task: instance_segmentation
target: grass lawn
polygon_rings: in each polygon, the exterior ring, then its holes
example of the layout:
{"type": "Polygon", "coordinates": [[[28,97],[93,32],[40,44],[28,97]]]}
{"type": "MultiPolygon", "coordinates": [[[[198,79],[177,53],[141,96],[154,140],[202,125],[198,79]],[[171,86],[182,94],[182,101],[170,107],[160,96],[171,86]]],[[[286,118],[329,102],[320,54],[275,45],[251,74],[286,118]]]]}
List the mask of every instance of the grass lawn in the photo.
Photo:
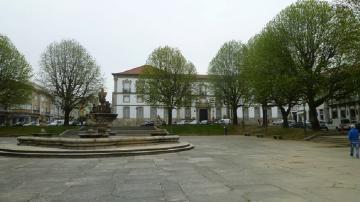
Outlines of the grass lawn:
{"type": "Polygon", "coordinates": [[[0,137],[13,137],[30,135],[33,133],[39,133],[43,127],[46,131],[46,132],[51,133],[59,134],[66,130],[71,129],[76,129],[80,127],[78,126],[45,126],[47,127],[32,126],[24,127],[19,126],[15,127],[0,127],[0,137]]]}
{"type": "MultiPolygon", "coordinates": [[[[303,139],[306,137],[311,136],[317,134],[324,134],[337,133],[333,131],[329,132],[325,131],[313,131],[309,129],[306,130],[306,135],[304,129],[294,128],[283,128],[279,126],[270,126],[267,128],[260,127],[256,125],[247,125],[243,128],[242,126],[238,126],[228,125],[228,135],[243,135],[248,132],[251,136],[255,136],[257,134],[262,134],[266,137],[271,137],[271,138],[275,135],[280,135],[284,139],[303,139]]],[[[189,135],[224,135],[224,129],[222,125],[215,124],[213,125],[183,125],[163,126],[161,127],[167,129],[171,133],[178,135],[184,136],[189,135]]]]}
{"type": "MultiPolygon", "coordinates": [[[[215,125],[182,125],[164,126],[160,127],[167,129],[167,131],[173,134],[180,135],[224,135],[224,128],[223,126],[218,124],[213,124],[215,125]]],[[[234,135],[238,134],[237,129],[235,126],[231,125],[227,126],[227,133],[230,135],[234,135]]]]}

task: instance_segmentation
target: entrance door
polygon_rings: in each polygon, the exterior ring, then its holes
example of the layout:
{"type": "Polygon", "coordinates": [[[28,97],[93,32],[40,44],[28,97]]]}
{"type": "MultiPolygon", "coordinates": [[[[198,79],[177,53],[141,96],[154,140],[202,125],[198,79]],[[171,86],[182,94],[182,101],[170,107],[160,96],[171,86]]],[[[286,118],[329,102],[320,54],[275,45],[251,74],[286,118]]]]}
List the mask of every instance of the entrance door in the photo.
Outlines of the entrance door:
{"type": "Polygon", "coordinates": [[[208,110],[206,109],[200,109],[199,112],[199,121],[206,120],[208,120],[208,110]]]}

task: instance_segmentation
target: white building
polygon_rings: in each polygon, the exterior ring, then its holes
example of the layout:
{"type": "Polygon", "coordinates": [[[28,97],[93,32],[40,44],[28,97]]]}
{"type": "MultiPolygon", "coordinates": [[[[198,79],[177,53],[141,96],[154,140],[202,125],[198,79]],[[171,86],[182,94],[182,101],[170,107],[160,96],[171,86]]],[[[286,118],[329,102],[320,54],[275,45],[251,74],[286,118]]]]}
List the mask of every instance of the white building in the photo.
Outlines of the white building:
{"type": "MultiPolygon", "coordinates": [[[[136,84],[139,75],[145,67],[141,66],[118,73],[113,73],[114,81],[114,91],[112,97],[112,104],[113,112],[118,114],[118,124],[125,125],[137,125],[142,123],[146,120],[155,120],[159,117],[163,120],[167,121],[167,110],[162,105],[152,106],[148,105],[144,100],[143,96],[136,93],[136,84]]],[[[216,102],[210,88],[207,75],[197,75],[197,81],[194,82],[194,94],[199,96],[190,106],[186,106],[173,110],[172,115],[174,121],[183,120],[209,120],[213,121],[218,119],[231,117],[230,111],[224,106],[216,102]]],[[[248,107],[239,107],[237,113],[240,122],[244,115],[244,120],[257,122],[257,120],[262,118],[262,111],[260,105],[255,105],[248,107]]],[[[281,119],[281,114],[277,107],[273,107],[268,110],[268,116],[270,121],[274,119],[281,119]]]]}

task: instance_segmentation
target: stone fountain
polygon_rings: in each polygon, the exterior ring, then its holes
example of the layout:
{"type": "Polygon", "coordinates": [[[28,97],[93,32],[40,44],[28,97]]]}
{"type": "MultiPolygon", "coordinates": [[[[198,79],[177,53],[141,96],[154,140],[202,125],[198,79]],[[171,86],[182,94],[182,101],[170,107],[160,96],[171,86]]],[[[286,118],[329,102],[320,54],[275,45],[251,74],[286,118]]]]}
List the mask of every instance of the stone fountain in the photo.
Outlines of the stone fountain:
{"type": "Polygon", "coordinates": [[[99,105],[94,105],[90,115],[91,123],[85,129],[79,130],[69,130],[59,135],[48,133],[44,130],[31,136],[21,136],[17,138],[18,144],[0,144],[0,155],[30,157],[56,157],[73,158],[94,157],[117,156],[140,155],[182,151],[192,149],[194,146],[189,143],[179,141],[179,136],[173,135],[169,135],[165,129],[152,128],[144,130],[143,128],[128,130],[130,129],[120,129],[111,127],[112,122],[116,119],[117,114],[111,113],[110,103],[105,100],[106,93],[103,88],[99,93],[99,105]]]}
{"type": "Polygon", "coordinates": [[[90,129],[88,129],[87,133],[80,134],[78,135],[82,138],[98,138],[107,137],[111,134],[111,123],[116,119],[117,115],[118,114],[112,113],[111,112],[110,103],[105,99],[107,94],[104,90],[103,87],[99,93],[98,92],[99,103],[100,103],[97,107],[94,103],[91,113],[90,114],[91,123],[90,121],[90,129]]]}

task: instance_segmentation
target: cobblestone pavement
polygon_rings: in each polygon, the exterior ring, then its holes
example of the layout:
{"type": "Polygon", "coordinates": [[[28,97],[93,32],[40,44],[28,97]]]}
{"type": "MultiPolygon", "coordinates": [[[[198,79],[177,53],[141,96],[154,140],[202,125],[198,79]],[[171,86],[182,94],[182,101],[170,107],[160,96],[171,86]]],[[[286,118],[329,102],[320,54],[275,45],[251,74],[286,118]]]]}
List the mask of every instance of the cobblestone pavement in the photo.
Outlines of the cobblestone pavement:
{"type": "MultiPolygon", "coordinates": [[[[0,157],[0,201],[202,201],[206,202],[249,201],[359,201],[360,195],[360,160],[349,158],[348,148],[336,148],[317,143],[297,141],[279,141],[240,136],[227,136],[197,137],[182,137],[182,141],[187,141],[195,145],[195,149],[183,152],[154,155],[110,158],[64,159],[14,158],[0,157]]],[[[0,141],[15,141],[3,137],[0,141]]]]}

